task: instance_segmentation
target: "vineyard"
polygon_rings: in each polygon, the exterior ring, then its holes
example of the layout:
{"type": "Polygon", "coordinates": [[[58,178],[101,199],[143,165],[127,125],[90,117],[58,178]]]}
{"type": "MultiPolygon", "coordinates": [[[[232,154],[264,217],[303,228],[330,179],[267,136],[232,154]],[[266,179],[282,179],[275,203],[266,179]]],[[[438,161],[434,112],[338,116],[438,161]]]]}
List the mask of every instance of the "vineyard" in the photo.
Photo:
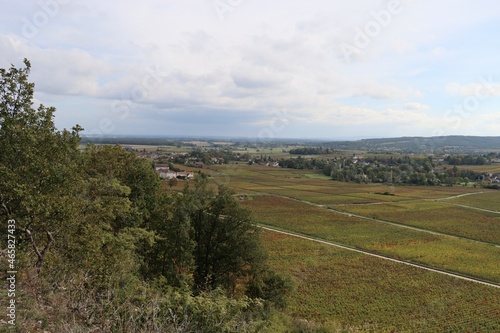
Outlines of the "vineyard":
{"type": "MultiPolygon", "coordinates": [[[[457,206],[455,206],[440,202],[421,202],[401,203],[395,203],[379,205],[354,205],[342,207],[342,210],[361,215],[417,227],[475,240],[492,243],[500,246],[500,214],[493,213],[457,206]]],[[[462,200],[472,199],[473,196],[468,196],[462,200]]]]}
{"type": "Polygon", "coordinates": [[[393,257],[452,271],[500,283],[500,268],[498,264],[500,257],[499,248],[488,244],[474,242],[464,239],[443,236],[381,223],[367,219],[363,219],[338,213],[327,209],[285,198],[270,196],[256,196],[244,203],[251,208],[256,220],[260,223],[277,227],[283,230],[287,230],[363,249],[375,251],[393,257]]]}
{"type": "Polygon", "coordinates": [[[468,282],[367,256],[267,231],[260,235],[267,248],[272,265],[278,270],[289,273],[296,285],[296,292],[291,294],[288,300],[288,311],[292,316],[325,325],[327,331],[364,332],[500,332],[500,292],[489,287],[474,283],[468,282]]]}
{"type": "MultiPolygon", "coordinates": [[[[242,203],[250,208],[257,222],[274,227],[411,262],[493,282],[500,283],[500,217],[499,210],[500,192],[461,186],[448,187],[392,186],[377,184],[358,184],[337,182],[296,170],[255,166],[233,165],[212,167],[208,172],[216,183],[230,186],[238,193],[242,203]]],[[[290,295],[288,311],[292,316],[323,325],[327,331],[374,332],[411,331],[428,332],[492,332],[500,330],[500,289],[462,280],[412,267],[263,230],[262,237],[274,269],[290,274],[296,285],[296,292],[290,295]]]]}

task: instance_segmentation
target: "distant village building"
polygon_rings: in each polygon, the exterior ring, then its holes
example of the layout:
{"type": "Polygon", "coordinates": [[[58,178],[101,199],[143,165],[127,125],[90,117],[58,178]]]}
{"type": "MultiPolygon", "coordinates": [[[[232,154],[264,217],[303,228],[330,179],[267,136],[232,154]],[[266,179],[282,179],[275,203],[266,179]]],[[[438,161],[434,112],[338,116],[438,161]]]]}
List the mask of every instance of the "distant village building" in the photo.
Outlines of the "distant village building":
{"type": "Polygon", "coordinates": [[[171,171],[169,170],[165,172],[160,171],[159,174],[160,178],[165,179],[170,179],[177,178],[177,172],[171,171]]]}
{"type": "Polygon", "coordinates": [[[194,179],[194,172],[184,171],[177,172],[170,170],[169,166],[165,164],[155,164],[155,169],[161,179],[175,179],[173,178],[189,180],[190,179],[194,179]]]}
{"type": "Polygon", "coordinates": [[[491,181],[489,182],[496,183],[500,183],[500,176],[499,174],[495,174],[489,173],[484,176],[484,180],[491,181]]]}
{"type": "Polygon", "coordinates": [[[188,180],[190,179],[194,179],[194,173],[192,172],[177,172],[176,178],[180,179],[184,179],[188,180]]]}
{"type": "Polygon", "coordinates": [[[167,164],[155,164],[155,170],[159,171],[160,170],[169,170],[169,165],[167,164]]]}

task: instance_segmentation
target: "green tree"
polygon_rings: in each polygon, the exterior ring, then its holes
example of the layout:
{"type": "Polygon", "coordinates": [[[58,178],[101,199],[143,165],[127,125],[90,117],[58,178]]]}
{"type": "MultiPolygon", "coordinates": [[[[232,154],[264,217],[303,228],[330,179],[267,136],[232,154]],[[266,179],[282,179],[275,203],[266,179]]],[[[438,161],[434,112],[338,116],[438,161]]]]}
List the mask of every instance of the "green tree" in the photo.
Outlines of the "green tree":
{"type": "Polygon", "coordinates": [[[323,167],[323,171],[322,169],[324,175],[327,176],[331,176],[333,171],[333,169],[332,165],[328,164],[327,164],[323,167]]]}
{"type": "Polygon", "coordinates": [[[427,171],[427,173],[432,171],[433,168],[432,163],[431,161],[427,160],[424,165],[424,169],[426,173],[427,171]]]}
{"type": "MultiPolygon", "coordinates": [[[[19,260],[24,272],[19,278],[20,307],[28,304],[37,309],[24,309],[26,314],[19,324],[19,331],[31,331],[39,326],[38,319],[45,316],[49,331],[94,331],[117,332],[178,331],[181,325],[188,331],[230,332],[252,327],[254,332],[263,325],[260,300],[252,300],[243,295],[239,300],[229,298],[241,278],[246,281],[249,275],[262,261],[256,228],[246,210],[240,207],[229,190],[222,188],[216,193],[207,189],[207,179],[200,178],[193,189],[186,188],[182,194],[171,195],[160,191],[160,180],[150,163],[117,146],[88,146],[84,152],[79,151],[79,125],[70,131],[56,129],[53,120],[55,109],[41,105],[36,109],[32,107],[34,84],[27,82],[31,64],[25,59],[25,68],[0,69],[0,217],[16,220],[19,260]],[[167,281],[173,297],[161,295],[156,285],[167,281]],[[187,286],[197,292],[197,297],[177,287],[187,286]],[[147,285],[141,270],[155,283],[147,285]]],[[[271,279],[268,284],[280,286],[279,281],[271,279]]]]}
{"type": "Polygon", "coordinates": [[[196,293],[212,290],[221,287],[230,295],[234,294],[236,286],[247,277],[264,261],[264,254],[260,246],[258,235],[258,229],[251,219],[250,212],[239,204],[235,198],[232,191],[222,186],[215,192],[207,187],[207,179],[197,178],[194,188],[185,187],[182,193],[176,194],[172,202],[164,204],[159,210],[158,218],[154,227],[157,237],[156,242],[151,250],[151,255],[147,256],[145,270],[152,276],[164,276],[170,284],[178,286],[189,284],[196,293]]]}
{"type": "Polygon", "coordinates": [[[34,84],[29,82],[30,62],[24,59],[25,68],[0,69],[0,194],[1,216],[16,220],[16,227],[20,234],[20,243],[29,244],[34,264],[40,273],[49,250],[55,239],[64,236],[65,228],[69,228],[72,221],[71,217],[77,204],[76,197],[80,189],[81,180],[78,175],[77,169],[79,137],[78,132],[83,129],[77,125],[70,131],[57,131],[53,121],[55,108],[41,105],[35,110],[32,103],[34,88],[34,84]]]}
{"type": "Polygon", "coordinates": [[[151,233],[141,227],[145,225],[154,207],[155,189],[159,180],[150,165],[117,148],[91,148],[83,156],[78,149],[80,126],[75,126],[72,131],[57,131],[53,121],[55,109],[41,105],[36,109],[32,107],[34,84],[28,82],[30,63],[25,59],[25,68],[0,69],[0,150],[0,213],[3,217],[16,220],[19,244],[19,264],[34,266],[38,274],[36,281],[41,294],[62,286],[72,296],[66,300],[78,309],[91,309],[89,305],[98,300],[108,299],[133,280],[137,281],[137,271],[139,260],[137,251],[140,244],[151,240],[151,233]],[[72,303],[75,299],[86,300],[77,302],[82,306],[77,306],[72,303]]]}
{"type": "Polygon", "coordinates": [[[145,256],[144,276],[149,279],[165,277],[169,285],[177,287],[186,287],[190,288],[192,285],[192,273],[194,269],[194,262],[193,253],[195,244],[191,237],[191,217],[193,206],[193,197],[187,189],[182,195],[177,195],[173,198],[166,195],[161,196],[160,203],[157,208],[156,215],[152,228],[155,233],[155,242],[153,246],[149,248],[145,256]]]}
{"type": "Polygon", "coordinates": [[[192,237],[195,243],[194,256],[195,266],[194,277],[195,290],[212,290],[219,286],[224,287],[230,295],[234,292],[238,279],[249,275],[253,267],[262,262],[263,254],[259,245],[258,229],[251,219],[249,211],[240,205],[233,196],[233,192],[226,187],[220,186],[217,193],[208,190],[204,184],[194,191],[195,205],[191,215],[192,225],[192,237]]]}
{"type": "Polygon", "coordinates": [[[89,145],[84,154],[84,164],[83,169],[89,178],[102,177],[109,179],[115,179],[121,184],[128,187],[130,190],[128,197],[131,203],[131,210],[129,215],[125,217],[117,219],[114,227],[118,229],[125,227],[146,227],[150,222],[151,215],[156,208],[157,202],[156,203],[157,196],[160,186],[160,180],[152,166],[147,160],[137,157],[135,154],[128,152],[120,146],[99,146],[89,145]]]}
{"type": "Polygon", "coordinates": [[[247,295],[254,298],[259,298],[265,300],[268,307],[271,305],[282,309],[286,307],[286,295],[293,290],[293,283],[289,278],[285,278],[274,272],[269,270],[265,270],[251,276],[247,290],[247,295]]]}

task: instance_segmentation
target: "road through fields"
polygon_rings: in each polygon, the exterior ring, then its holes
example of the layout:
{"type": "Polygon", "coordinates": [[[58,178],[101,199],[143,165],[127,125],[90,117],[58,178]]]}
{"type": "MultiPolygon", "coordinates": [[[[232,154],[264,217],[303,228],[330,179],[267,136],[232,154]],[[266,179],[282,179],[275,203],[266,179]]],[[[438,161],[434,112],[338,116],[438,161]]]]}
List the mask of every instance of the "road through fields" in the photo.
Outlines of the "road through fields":
{"type": "MultiPolygon", "coordinates": [[[[426,233],[435,235],[448,237],[465,240],[481,244],[493,246],[500,247],[500,245],[494,243],[486,242],[474,239],[441,232],[417,227],[410,226],[405,224],[393,222],[388,221],[365,216],[351,213],[345,211],[339,210],[330,205],[325,205],[313,203],[306,200],[281,195],[271,194],[265,194],[269,196],[279,197],[307,204],[332,211],[332,212],[344,215],[349,217],[353,217],[379,223],[390,225],[397,227],[426,233]]],[[[411,200],[414,201],[435,201],[447,199],[452,197],[446,197],[448,198],[434,199],[429,199],[411,200]]],[[[489,211],[494,213],[498,213],[500,212],[489,211]]]]}
{"type": "Polygon", "coordinates": [[[260,228],[266,230],[283,234],[290,236],[299,238],[323,244],[336,247],[347,250],[368,255],[382,259],[392,261],[398,263],[407,265],[433,272],[472,282],[478,283],[492,287],[500,288],[500,285],[495,283],[485,281],[456,273],[451,272],[434,268],[419,264],[412,263],[407,261],[401,260],[378,254],[373,253],[369,251],[359,249],[351,247],[333,242],[311,237],[288,231],[278,229],[263,225],[259,225],[260,228]]]}

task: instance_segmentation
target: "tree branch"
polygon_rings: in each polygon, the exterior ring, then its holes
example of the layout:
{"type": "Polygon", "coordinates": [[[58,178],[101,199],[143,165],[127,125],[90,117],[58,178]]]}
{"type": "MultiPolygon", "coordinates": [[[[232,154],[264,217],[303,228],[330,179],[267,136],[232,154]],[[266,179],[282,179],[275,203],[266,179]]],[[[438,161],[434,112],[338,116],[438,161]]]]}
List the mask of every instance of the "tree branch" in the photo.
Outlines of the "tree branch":
{"type": "Polygon", "coordinates": [[[42,250],[39,249],[33,237],[33,233],[28,228],[24,228],[18,227],[16,228],[22,231],[27,235],[35,253],[37,257],[36,267],[38,275],[39,274],[40,274],[44,259],[47,252],[54,239],[50,231],[45,231],[47,235],[47,242],[42,250]]]}

